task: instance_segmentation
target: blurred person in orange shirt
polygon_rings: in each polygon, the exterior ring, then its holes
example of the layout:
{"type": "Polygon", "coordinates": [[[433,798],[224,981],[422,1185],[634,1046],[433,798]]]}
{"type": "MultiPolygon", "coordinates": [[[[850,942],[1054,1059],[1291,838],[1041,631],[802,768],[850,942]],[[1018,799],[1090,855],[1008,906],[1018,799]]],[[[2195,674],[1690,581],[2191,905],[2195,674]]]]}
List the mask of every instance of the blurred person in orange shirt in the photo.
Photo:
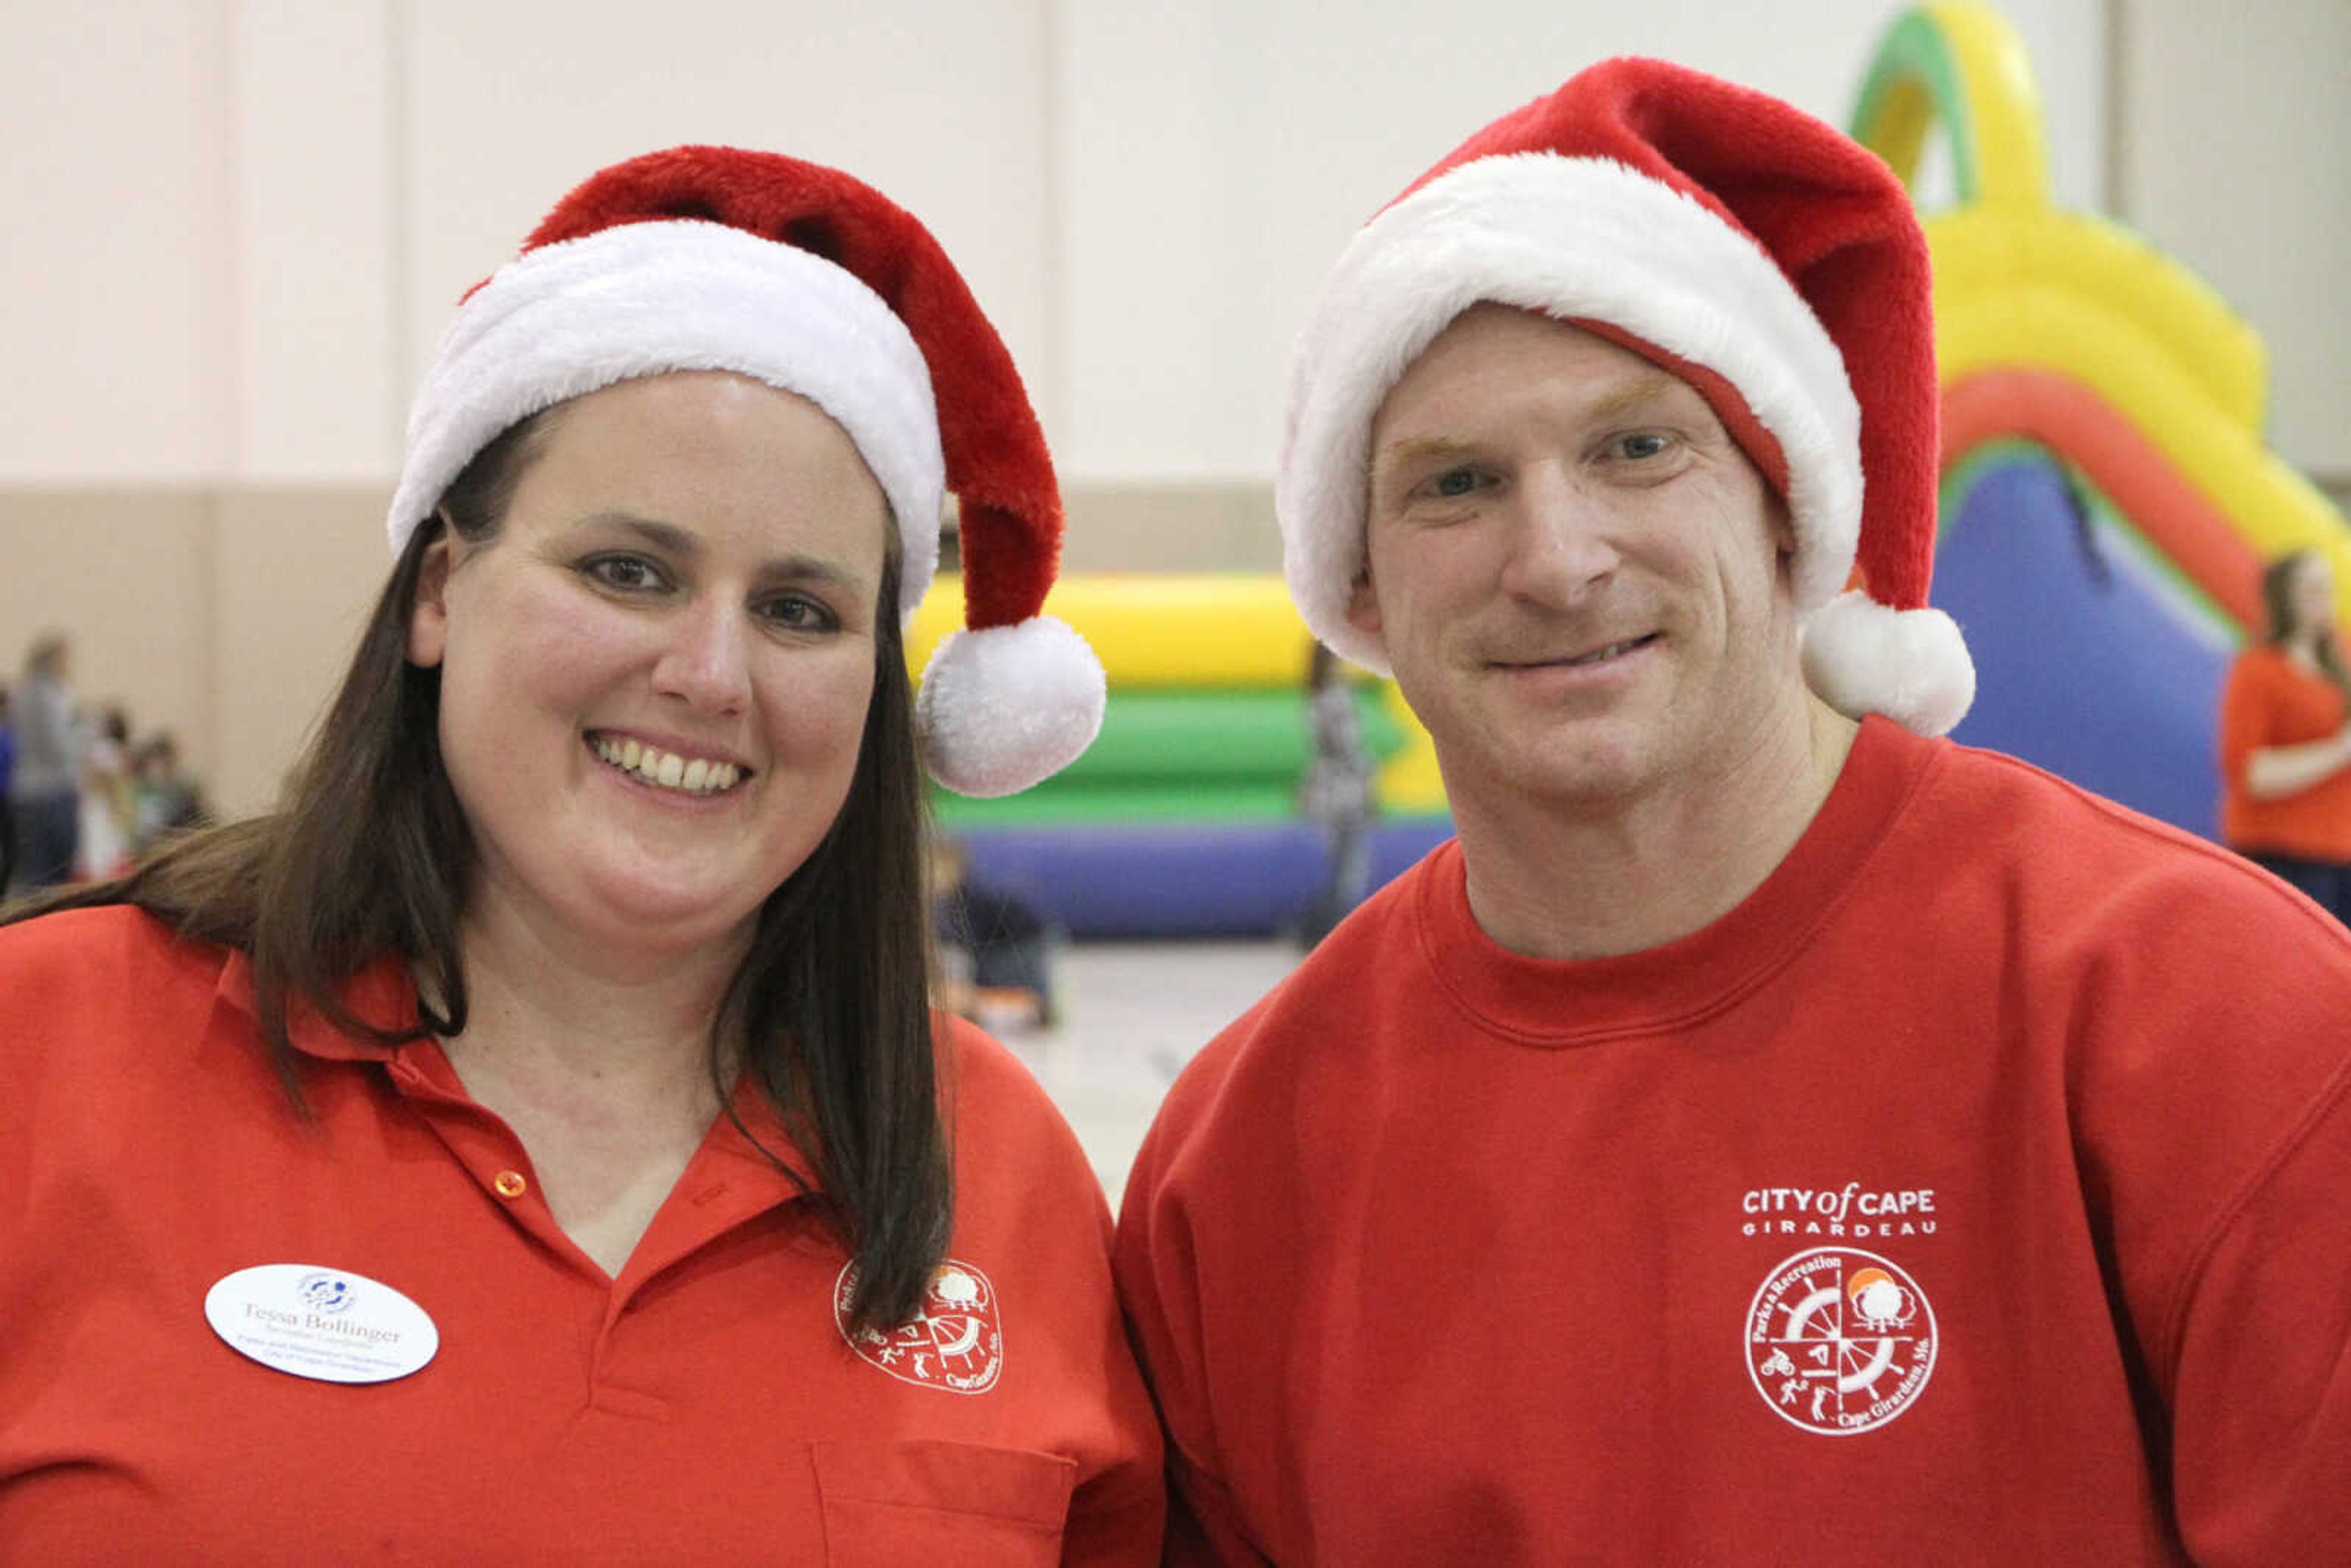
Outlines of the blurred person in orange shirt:
{"type": "Polygon", "coordinates": [[[2351,682],[2336,634],[2335,577],[2327,559],[2307,548],[2277,559],[2263,572],[2262,587],[2268,624],[2262,641],[2239,656],[2223,692],[2220,747],[2223,783],[2221,836],[2232,847],[2288,882],[2351,924],[2351,725],[2346,725],[2351,682]]]}

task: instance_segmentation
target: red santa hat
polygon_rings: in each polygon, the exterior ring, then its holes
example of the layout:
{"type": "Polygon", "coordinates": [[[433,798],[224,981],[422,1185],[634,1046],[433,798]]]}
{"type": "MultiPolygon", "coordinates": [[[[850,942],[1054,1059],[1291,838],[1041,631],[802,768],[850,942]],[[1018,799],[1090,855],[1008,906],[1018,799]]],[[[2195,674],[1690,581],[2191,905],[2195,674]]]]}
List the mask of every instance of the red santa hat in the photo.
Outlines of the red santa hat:
{"type": "Polygon", "coordinates": [[[1064,518],[1046,444],[1009,354],[936,241],[914,217],[848,174],[777,154],[693,145],[645,155],[599,172],[569,193],[528,237],[520,255],[469,293],[441,340],[411,415],[404,467],[388,520],[395,555],[474,455],[508,427],[541,409],[625,380],[683,370],[728,370],[810,399],[846,431],[888,499],[902,544],[901,621],[921,601],[935,574],[945,490],[957,495],[967,627],[943,641],[925,670],[916,708],[927,765],[939,781],[967,795],[997,796],[1024,789],[1075,759],[1100,729],[1105,678],[1092,651],[1064,622],[1040,612],[1056,571],[1064,518]]]}
{"type": "Polygon", "coordinates": [[[1809,685],[1845,714],[1884,713],[1921,734],[1943,734],[1964,716],[1974,692],[1974,670],[1956,624],[1926,605],[1936,529],[1938,390],[1934,365],[1928,249],[1905,189],[1881,161],[1832,128],[1762,94],[1657,60],[1606,61],[1478,132],[1360,230],[1331,275],[1295,352],[1276,495],[1290,589],[1311,629],[1339,653],[1384,674],[1385,647],[1346,619],[1353,587],[1364,570],[1370,427],[1388,392],[1453,318],[1480,301],[1526,308],[1594,331],[1675,371],[1705,397],[1790,508],[1797,546],[1791,570],[1809,685]]]}

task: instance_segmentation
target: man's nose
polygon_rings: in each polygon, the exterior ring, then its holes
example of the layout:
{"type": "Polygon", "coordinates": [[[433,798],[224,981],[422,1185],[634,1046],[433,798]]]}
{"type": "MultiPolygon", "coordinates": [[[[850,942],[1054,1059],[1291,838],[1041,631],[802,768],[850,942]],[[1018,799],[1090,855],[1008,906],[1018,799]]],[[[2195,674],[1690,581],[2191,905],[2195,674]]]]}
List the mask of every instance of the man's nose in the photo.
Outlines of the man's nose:
{"type": "Polygon", "coordinates": [[[1613,511],[1561,464],[1531,466],[1521,477],[1515,501],[1511,551],[1505,569],[1505,588],[1517,596],[1552,604],[1572,604],[1609,578],[1621,562],[1613,511]]]}

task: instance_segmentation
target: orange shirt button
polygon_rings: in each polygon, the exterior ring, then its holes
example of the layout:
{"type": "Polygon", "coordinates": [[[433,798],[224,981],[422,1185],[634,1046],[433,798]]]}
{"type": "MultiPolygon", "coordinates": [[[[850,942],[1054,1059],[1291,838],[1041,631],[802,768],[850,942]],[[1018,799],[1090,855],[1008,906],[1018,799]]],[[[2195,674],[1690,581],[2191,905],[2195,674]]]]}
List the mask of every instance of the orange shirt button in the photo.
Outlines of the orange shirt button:
{"type": "Polygon", "coordinates": [[[497,1194],[503,1197],[510,1199],[520,1197],[528,1189],[528,1182],[520,1173],[511,1170],[502,1170],[496,1175],[493,1180],[493,1186],[497,1194]]]}

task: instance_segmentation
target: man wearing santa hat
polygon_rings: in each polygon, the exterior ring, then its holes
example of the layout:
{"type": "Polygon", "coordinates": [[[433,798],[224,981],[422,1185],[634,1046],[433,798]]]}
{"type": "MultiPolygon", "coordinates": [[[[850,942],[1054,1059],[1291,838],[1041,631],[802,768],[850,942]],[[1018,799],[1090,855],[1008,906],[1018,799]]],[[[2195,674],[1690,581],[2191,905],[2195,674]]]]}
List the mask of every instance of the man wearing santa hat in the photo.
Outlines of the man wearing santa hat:
{"type": "Polygon", "coordinates": [[[2313,906],[2227,854],[2006,758],[1942,741],[1973,695],[1959,631],[1926,603],[1935,528],[1938,400],[1926,247],[1904,191],[1882,163],[1833,130],[1763,96],[1656,61],[1614,60],[1480,131],[1364,226],[1341,258],[1300,341],[1278,488],[1290,587],[1311,630],[1342,654],[1394,676],[1435,738],[1459,835],[1380,894],[1196,1059],[1170,1095],[1126,1187],[1120,1281],[1167,1425],[1182,1511],[1171,1561],[1246,1563],[1754,1563],[1864,1548],[1870,1562],[2275,1563],[2351,1555],[2351,942],[2313,906]]]}

